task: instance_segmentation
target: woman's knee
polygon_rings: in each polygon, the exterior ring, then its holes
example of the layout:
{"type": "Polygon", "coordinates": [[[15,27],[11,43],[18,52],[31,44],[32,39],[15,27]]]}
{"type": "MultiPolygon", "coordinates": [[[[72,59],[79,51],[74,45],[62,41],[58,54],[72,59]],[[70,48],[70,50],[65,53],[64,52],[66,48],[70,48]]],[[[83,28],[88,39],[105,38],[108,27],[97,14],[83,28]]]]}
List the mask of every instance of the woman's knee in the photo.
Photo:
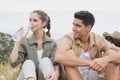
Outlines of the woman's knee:
{"type": "Polygon", "coordinates": [[[34,62],[31,60],[25,60],[22,66],[22,71],[25,78],[25,80],[29,80],[32,79],[36,80],[36,70],[34,62]]]}
{"type": "Polygon", "coordinates": [[[23,64],[34,64],[34,62],[32,60],[28,59],[29,60],[25,60],[23,64]]]}
{"type": "Polygon", "coordinates": [[[50,73],[54,72],[54,67],[51,60],[47,57],[45,57],[41,59],[39,63],[39,67],[45,78],[48,76],[46,75],[52,74],[50,73]]]}
{"type": "Polygon", "coordinates": [[[33,61],[29,59],[30,60],[25,60],[22,66],[22,67],[27,66],[31,67],[29,66],[34,67],[35,67],[35,65],[33,61]]]}

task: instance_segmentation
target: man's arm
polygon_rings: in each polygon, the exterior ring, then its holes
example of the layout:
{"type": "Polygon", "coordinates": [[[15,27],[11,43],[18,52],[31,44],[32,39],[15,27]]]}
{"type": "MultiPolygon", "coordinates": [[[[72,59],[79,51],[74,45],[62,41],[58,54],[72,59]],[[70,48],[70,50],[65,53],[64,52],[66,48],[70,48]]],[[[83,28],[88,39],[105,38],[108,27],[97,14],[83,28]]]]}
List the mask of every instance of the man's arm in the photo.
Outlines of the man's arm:
{"type": "Polygon", "coordinates": [[[120,64],[120,48],[115,46],[113,46],[112,49],[110,49],[106,51],[104,56],[100,58],[97,58],[91,61],[95,62],[95,63],[90,65],[90,66],[93,70],[100,71],[106,67],[108,63],[119,64],[120,64]]]}
{"type": "Polygon", "coordinates": [[[117,64],[120,64],[120,48],[115,46],[114,47],[113,45],[112,50],[109,50],[105,53],[108,54],[110,58],[110,62],[117,64]]]}
{"type": "Polygon", "coordinates": [[[65,47],[60,47],[56,50],[55,55],[55,61],[62,64],[70,66],[84,66],[82,65],[87,66],[89,66],[91,62],[92,61],[88,61],[90,60],[80,58],[74,55],[75,54],[73,50],[68,50],[67,47],[63,46],[65,47]]]}

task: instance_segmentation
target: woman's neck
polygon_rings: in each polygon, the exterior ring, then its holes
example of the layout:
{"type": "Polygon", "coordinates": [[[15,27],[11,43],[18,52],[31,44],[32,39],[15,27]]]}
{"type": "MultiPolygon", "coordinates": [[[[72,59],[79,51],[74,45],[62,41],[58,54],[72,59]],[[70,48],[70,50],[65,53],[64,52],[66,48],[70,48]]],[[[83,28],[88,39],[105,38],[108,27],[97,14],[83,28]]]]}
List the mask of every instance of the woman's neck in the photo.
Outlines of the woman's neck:
{"type": "Polygon", "coordinates": [[[42,49],[43,37],[43,30],[40,30],[36,32],[35,33],[37,40],[37,50],[41,50],[42,49]]]}
{"type": "Polygon", "coordinates": [[[36,32],[35,31],[35,35],[38,41],[41,41],[43,38],[43,30],[40,30],[36,32]]]}

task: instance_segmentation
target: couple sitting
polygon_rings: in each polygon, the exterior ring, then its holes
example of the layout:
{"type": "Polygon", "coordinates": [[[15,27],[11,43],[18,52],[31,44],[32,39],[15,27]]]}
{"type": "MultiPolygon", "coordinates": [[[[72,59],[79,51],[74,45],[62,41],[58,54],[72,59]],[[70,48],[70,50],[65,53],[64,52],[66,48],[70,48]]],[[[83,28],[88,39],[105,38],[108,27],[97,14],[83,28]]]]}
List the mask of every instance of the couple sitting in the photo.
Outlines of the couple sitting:
{"type": "Polygon", "coordinates": [[[119,68],[118,64],[120,63],[120,48],[119,48],[114,45],[110,43],[103,37],[90,32],[93,26],[95,21],[94,17],[90,12],[86,11],[80,11],[75,13],[74,15],[73,28],[72,27],[73,33],[68,34],[59,39],[55,42],[54,40],[50,38],[50,19],[46,13],[40,10],[36,10],[31,13],[30,17],[29,21],[30,19],[31,30],[33,33],[30,37],[26,38],[25,38],[27,34],[19,39],[20,40],[16,41],[10,56],[11,66],[14,67],[21,63],[21,69],[20,74],[17,79],[18,80],[24,80],[22,79],[29,80],[63,80],[65,79],[61,78],[62,74],[61,75],[60,69],[64,67],[65,73],[67,80],[97,80],[102,76],[99,76],[100,72],[102,74],[106,73],[102,77],[106,77],[103,79],[108,80],[118,80],[119,72],[119,68]],[[103,53],[104,51],[104,56],[100,57],[102,51],[103,53]],[[47,28],[48,30],[46,33],[43,28],[47,28]],[[64,66],[60,65],[63,64],[64,66]]]}

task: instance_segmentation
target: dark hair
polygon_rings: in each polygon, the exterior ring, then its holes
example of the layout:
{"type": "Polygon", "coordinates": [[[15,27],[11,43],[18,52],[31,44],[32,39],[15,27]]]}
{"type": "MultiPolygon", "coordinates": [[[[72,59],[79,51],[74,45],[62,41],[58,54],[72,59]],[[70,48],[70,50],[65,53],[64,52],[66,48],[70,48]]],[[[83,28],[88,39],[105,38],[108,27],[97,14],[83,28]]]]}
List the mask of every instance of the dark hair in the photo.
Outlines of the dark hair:
{"type": "Polygon", "coordinates": [[[51,37],[50,32],[50,27],[51,29],[50,22],[50,17],[47,15],[48,14],[41,10],[35,10],[31,13],[36,13],[40,15],[40,19],[43,21],[46,21],[48,23],[43,27],[46,28],[49,30],[45,33],[50,37],[51,37]]]}
{"type": "Polygon", "coordinates": [[[74,15],[74,18],[77,18],[82,20],[84,25],[86,26],[91,25],[93,28],[94,22],[95,24],[95,19],[92,13],[91,13],[87,11],[78,11],[80,12],[76,12],[74,15]]]}

